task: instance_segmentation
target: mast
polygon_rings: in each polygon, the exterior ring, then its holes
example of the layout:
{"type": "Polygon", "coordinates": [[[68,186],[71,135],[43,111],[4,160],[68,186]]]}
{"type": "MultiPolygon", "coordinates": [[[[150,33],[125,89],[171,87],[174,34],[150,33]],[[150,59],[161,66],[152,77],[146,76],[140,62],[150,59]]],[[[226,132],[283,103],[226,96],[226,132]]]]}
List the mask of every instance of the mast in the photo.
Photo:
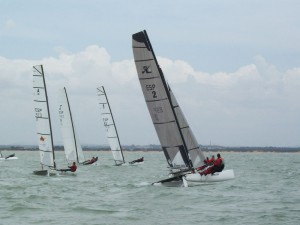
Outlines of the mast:
{"type": "Polygon", "coordinates": [[[189,167],[193,169],[193,165],[191,160],[190,159],[188,152],[186,143],[182,133],[182,131],[179,125],[178,119],[173,106],[169,90],[170,89],[166,81],[163,73],[159,65],[154,51],[152,47],[152,45],[148,36],[146,30],[142,31],[144,32],[146,39],[150,47],[151,52],[152,52],[155,62],[159,70],[160,75],[169,101],[171,105],[172,110],[180,135],[184,146],[184,150],[185,156],[188,160],[189,167]]]}
{"type": "Polygon", "coordinates": [[[49,123],[51,138],[51,144],[53,148],[52,150],[53,160],[54,165],[54,169],[56,169],[55,154],[54,149],[54,145],[52,131],[51,119],[50,115],[49,104],[47,92],[46,82],[45,81],[44,74],[43,65],[41,65],[41,67],[43,79],[45,90],[46,101],[47,105],[47,109],[48,113],[49,123]]]}
{"type": "MultiPolygon", "coordinates": [[[[110,129],[108,127],[111,125],[113,125],[114,130],[115,134],[115,137],[110,137],[108,133],[109,131],[107,130],[107,137],[109,141],[111,149],[112,152],[116,151],[114,152],[120,151],[122,160],[122,163],[125,163],[125,161],[122,148],[119,137],[118,132],[116,127],[115,122],[110,105],[106,94],[104,86],[102,86],[96,89],[101,93],[97,95],[100,97],[103,96],[105,97],[105,102],[99,102],[99,105],[103,104],[102,105],[104,109],[104,105],[107,104],[108,110],[108,112],[102,112],[101,114],[103,119],[104,125],[107,128],[105,129],[110,129]],[[119,148],[119,150],[115,150],[110,140],[112,138],[116,138],[117,140],[117,144],[119,148]],[[109,119],[104,116],[105,114],[107,115],[108,113],[111,117],[111,120],[112,124],[107,125],[104,120],[105,119],[109,119]]],[[[121,160],[116,160],[114,157],[116,165],[118,165],[116,162],[121,160]]],[[[113,152],[113,156],[115,157],[115,155],[113,152]]]]}
{"type": "MultiPolygon", "coordinates": [[[[44,89],[45,89],[45,96],[48,116],[49,128],[51,138],[50,139],[52,148],[53,164],[54,169],[56,169],[56,165],[55,158],[54,148],[52,132],[51,120],[50,115],[49,104],[48,100],[46,84],[44,74],[43,65],[40,65],[41,69],[41,71],[39,71],[34,65],[33,67],[42,77],[44,89]]],[[[42,167],[43,169],[43,164],[42,167]]]]}
{"type": "Polygon", "coordinates": [[[79,160],[78,154],[77,143],[75,135],[75,131],[73,121],[72,115],[69,102],[67,92],[65,87],[64,86],[64,91],[66,98],[67,104],[69,111],[71,123],[72,126],[73,136],[75,146],[76,154],[77,162],[80,163],[79,160]]]}

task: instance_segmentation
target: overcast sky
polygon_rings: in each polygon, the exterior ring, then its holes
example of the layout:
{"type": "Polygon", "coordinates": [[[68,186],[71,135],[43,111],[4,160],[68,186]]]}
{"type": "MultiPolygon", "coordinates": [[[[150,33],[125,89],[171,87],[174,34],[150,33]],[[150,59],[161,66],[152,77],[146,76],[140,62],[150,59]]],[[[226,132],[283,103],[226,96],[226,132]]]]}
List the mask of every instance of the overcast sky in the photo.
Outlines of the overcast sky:
{"type": "Polygon", "coordinates": [[[158,139],[144,100],[133,59],[131,34],[146,29],[159,62],[170,85],[199,143],[204,145],[211,144],[230,146],[300,146],[300,1],[296,0],[248,0],[189,0],[154,0],[150,1],[138,0],[125,1],[121,0],[102,1],[98,0],[54,0],[50,1],[30,0],[25,1],[9,0],[0,0],[0,144],[37,144],[32,92],[32,66],[43,63],[50,104],[55,144],[62,144],[58,120],[57,90],[65,86],[67,89],[76,128],[82,144],[107,144],[96,96],[96,87],[104,84],[113,112],[122,144],[159,144],[158,139]]]}

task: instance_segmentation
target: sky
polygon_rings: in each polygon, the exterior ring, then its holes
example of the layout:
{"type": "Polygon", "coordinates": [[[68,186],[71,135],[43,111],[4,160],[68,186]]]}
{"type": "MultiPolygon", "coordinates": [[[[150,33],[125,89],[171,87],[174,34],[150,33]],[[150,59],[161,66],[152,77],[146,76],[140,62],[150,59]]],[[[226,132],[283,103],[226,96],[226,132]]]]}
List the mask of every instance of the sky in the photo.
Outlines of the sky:
{"type": "Polygon", "coordinates": [[[32,66],[42,64],[44,68],[52,120],[54,144],[63,144],[58,119],[57,91],[66,86],[76,129],[82,145],[108,145],[97,102],[96,90],[97,86],[104,86],[108,96],[122,145],[138,145],[159,144],[139,83],[132,52],[132,34],[143,30],[147,31],[159,63],[200,145],[247,146],[284,146],[289,147],[300,146],[300,16],[299,12],[300,1],[296,0],[223,0],[154,0],[150,1],[138,0],[125,1],[119,0],[102,1],[98,0],[56,0],[48,1],[32,0],[22,1],[12,0],[8,1],[0,0],[0,145],[38,144],[33,104],[32,75],[32,66]]]}

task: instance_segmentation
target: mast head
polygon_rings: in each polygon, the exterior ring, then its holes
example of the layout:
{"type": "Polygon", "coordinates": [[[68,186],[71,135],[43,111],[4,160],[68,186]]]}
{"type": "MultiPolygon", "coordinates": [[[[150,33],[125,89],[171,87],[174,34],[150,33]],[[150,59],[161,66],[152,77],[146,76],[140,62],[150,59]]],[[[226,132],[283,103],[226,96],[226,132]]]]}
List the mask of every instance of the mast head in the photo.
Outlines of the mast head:
{"type": "Polygon", "coordinates": [[[139,43],[143,43],[146,47],[149,50],[147,51],[151,51],[150,41],[149,41],[146,31],[144,30],[145,31],[141,31],[132,35],[133,42],[134,41],[135,41],[139,43]]]}

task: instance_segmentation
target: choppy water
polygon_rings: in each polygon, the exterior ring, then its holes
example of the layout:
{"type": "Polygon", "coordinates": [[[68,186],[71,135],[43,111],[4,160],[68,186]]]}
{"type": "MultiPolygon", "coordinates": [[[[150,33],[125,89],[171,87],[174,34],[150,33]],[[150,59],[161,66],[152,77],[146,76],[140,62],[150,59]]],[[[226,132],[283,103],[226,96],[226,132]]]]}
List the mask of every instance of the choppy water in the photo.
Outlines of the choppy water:
{"type": "MultiPolygon", "coordinates": [[[[151,182],[166,178],[168,172],[166,163],[162,152],[137,152],[133,153],[125,152],[125,157],[129,160],[145,156],[145,164],[138,166],[125,166],[119,167],[113,166],[112,155],[108,152],[85,152],[86,157],[96,155],[100,157],[100,164],[93,166],[81,166],[75,176],[61,176],[45,177],[33,175],[32,171],[40,168],[38,152],[23,152],[17,151],[18,160],[0,161],[0,224],[6,225],[15,224],[25,225],[30,224],[61,224],[65,225],[124,224],[207,224],[211,225],[220,224],[224,225],[243,224],[288,224],[295,225],[300,224],[300,178],[299,174],[300,154],[296,153],[223,153],[226,163],[226,168],[234,168],[236,180],[191,187],[176,187],[152,186],[151,182]]],[[[63,159],[62,152],[58,152],[57,158],[63,159]]],[[[64,161],[60,160],[59,165],[64,167],[64,161]]],[[[3,154],[10,154],[4,150],[3,154]]]]}

